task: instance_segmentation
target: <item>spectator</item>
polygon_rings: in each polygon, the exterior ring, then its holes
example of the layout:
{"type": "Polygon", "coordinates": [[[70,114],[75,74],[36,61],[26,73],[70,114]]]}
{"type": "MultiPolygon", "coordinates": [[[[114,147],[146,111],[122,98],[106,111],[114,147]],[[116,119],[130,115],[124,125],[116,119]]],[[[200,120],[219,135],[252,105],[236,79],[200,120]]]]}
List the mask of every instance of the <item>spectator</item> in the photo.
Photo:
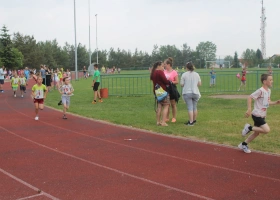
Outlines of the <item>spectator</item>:
{"type": "Polygon", "coordinates": [[[198,73],[194,72],[194,67],[192,63],[189,61],[186,65],[187,72],[186,72],[182,75],[180,83],[183,88],[183,92],[182,92],[184,100],[186,103],[188,110],[188,114],[189,118],[188,122],[184,123],[187,125],[192,126],[196,123],[197,113],[197,103],[199,99],[201,96],[199,91],[198,86],[201,86],[201,79],[198,73]]]}

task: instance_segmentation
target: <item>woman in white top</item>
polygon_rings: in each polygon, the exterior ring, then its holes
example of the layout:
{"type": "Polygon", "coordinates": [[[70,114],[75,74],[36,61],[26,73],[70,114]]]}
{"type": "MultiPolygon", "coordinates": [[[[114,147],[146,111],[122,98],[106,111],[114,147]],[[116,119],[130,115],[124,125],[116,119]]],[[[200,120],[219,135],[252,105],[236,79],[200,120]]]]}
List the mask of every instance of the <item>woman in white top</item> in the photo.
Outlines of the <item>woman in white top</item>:
{"type": "Polygon", "coordinates": [[[184,102],[185,100],[188,109],[189,121],[186,123],[184,124],[191,126],[192,126],[196,123],[197,111],[197,103],[199,99],[201,96],[199,91],[198,86],[201,86],[201,79],[198,73],[194,72],[194,67],[192,63],[190,62],[189,61],[186,65],[187,72],[183,73],[180,83],[183,88],[182,95],[183,93],[184,102]]]}

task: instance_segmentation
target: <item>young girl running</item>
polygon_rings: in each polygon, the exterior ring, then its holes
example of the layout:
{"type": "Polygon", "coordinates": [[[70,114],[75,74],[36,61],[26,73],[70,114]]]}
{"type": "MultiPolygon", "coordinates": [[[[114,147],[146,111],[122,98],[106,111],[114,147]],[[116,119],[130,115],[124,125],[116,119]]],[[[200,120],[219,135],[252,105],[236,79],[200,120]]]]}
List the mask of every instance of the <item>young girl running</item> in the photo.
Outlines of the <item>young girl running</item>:
{"type": "Polygon", "coordinates": [[[37,79],[37,84],[35,84],[32,88],[32,97],[34,100],[35,109],[35,113],[36,115],[35,120],[39,120],[39,116],[38,115],[39,109],[43,110],[44,106],[44,98],[45,100],[48,92],[46,87],[43,83],[42,85],[43,79],[41,76],[38,76],[37,79]]]}
{"type": "Polygon", "coordinates": [[[11,86],[14,94],[14,97],[16,97],[16,91],[18,90],[19,78],[17,74],[18,73],[14,73],[14,77],[13,75],[11,82],[11,86]]]}
{"type": "Polygon", "coordinates": [[[21,96],[23,99],[23,93],[27,92],[26,91],[26,87],[27,81],[25,76],[26,75],[22,73],[19,79],[20,86],[21,96]]]}
{"type": "Polygon", "coordinates": [[[66,77],[64,78],[63,79],[63,84],[60,89],[59,91],[62,96],[61,99],[62,97],[63,111],[63,119],[67,119],[66,114],[66,112],[69,108],[70,104],[70,96],[72,96],[73,95],[74,89],[70,83],[70,78],[66,77]]]}

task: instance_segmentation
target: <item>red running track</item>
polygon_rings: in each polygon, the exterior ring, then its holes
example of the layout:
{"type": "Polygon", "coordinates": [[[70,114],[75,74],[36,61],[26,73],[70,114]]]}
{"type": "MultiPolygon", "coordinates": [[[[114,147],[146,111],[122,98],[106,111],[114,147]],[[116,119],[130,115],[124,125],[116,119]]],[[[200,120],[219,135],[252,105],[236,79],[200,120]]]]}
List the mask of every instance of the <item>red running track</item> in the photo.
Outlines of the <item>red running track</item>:
{"type": "Polygon", "coordinates": [[[62,113],[46,107],[40,114],[40,120],[35,122],[33,104],[28,90],[24,98],[14,97],[9,89],[4,93],[0,93],[0,109],[1,113],[0,128],[0,200],[21,199],[43,200],[48,199],[72,199],[76,200],[93,199],[103,200],[112,199],[122,200],[129,199],[161,200],[194,199],[257,200],[280,199],[280,156],[254,152],[251,154],[246,154],[236,148],[194,141],[181,138],[171,137],[123,127],[70,115],[66,121],[62,119],[62,113]]]}

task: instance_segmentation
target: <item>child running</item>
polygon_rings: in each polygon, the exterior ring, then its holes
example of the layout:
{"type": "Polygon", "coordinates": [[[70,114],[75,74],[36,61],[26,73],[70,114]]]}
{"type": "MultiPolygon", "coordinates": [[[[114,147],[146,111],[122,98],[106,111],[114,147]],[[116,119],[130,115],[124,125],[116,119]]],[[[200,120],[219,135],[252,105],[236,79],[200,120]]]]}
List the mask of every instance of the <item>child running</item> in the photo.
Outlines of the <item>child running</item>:
{"type": "Polygon", "coordinates": [[[256,138],[260,133],[265,134],[269,133],[270,132],[270,128],[266,122],[265,120],[267,109],[270,105],[280,104],[280,100],[273,102],[270,101],[271,90],[268,88],[272,87],[273,79],[271,75],[266,74],[262,74],[261,77],[262,87],[257,90],[248,97],[248,99],[247,103],[248,109],[245,115],[247,118],[251,115],[254,122],[254,127],[249,124],[245,124],[244,128],[242,131],[242,136],[246,136],[250,131],[254,131],[246,140],[238,145],[238,147],[246,153],[251,153],[251,151],[248,147],[248,144],[256,138]],[[252,98],[253,99],[255,100],[254,104],[254,108],[252,112],[251,111],[252,98]]]}
{"type": "Polygon", "coordinates": [[[25,76],[26,75],[22,73],[19,79],[20,86],[21,96],[23,99],[23,93],[26,93],[26,87],[27,81],[25,76]]]}
{"type": "Polygon", "coordinates": [[[35,109],[35,113],[36,115],[35,120],[39,120],[39,116],[38,115],[39,109],[43,110],[44,106],[44,98],[45,100],[48,92],[48,91],[45,85],[43,83],[42,85],[43,79],[41,76],[38,76],[37,79],[37,84],[35,84],[32,88],[32,95],[31,95],[34,100],[35,109]]]}
{"type": "Polygon", "coordinates": [[[246,67],[244,67],[242,71],[241,82],[241,84],[238,90],[239,92],[242,87],[243,87],[244,92],[245,91],[246,83],[246,73],[247,75],[246,67]]]}
{"type": "Polygon", "coordinates": [[[64,77],[63,80],[63,84],[60,89],[59,91],[62,96],[61,99],[62,97],[63,111],[63,119],[67,119],[66,115],[66,111],[69,109],[70,103],[70,96],[72,96],[74,91],[74,89],[70,83],[70,78],[68,77],[64,77]]]}
{"type": "Polygon", "coordinates": [[[211,75],[210,82],[210,87],[214,86],[212,87],[214,87],[216,83],[216,72],[214,71],[214,67],[212,67],[210,72],[208,73],[211,75]]]}
{"type": "Polygon", "coordinates": [[[14,73],[14,77],[13,75],[11,82],[11,86],[14,94],[14,97],[16,97],[16,91],[18,90],[19,78],[17,74],[18,73],[14,73]]]}

